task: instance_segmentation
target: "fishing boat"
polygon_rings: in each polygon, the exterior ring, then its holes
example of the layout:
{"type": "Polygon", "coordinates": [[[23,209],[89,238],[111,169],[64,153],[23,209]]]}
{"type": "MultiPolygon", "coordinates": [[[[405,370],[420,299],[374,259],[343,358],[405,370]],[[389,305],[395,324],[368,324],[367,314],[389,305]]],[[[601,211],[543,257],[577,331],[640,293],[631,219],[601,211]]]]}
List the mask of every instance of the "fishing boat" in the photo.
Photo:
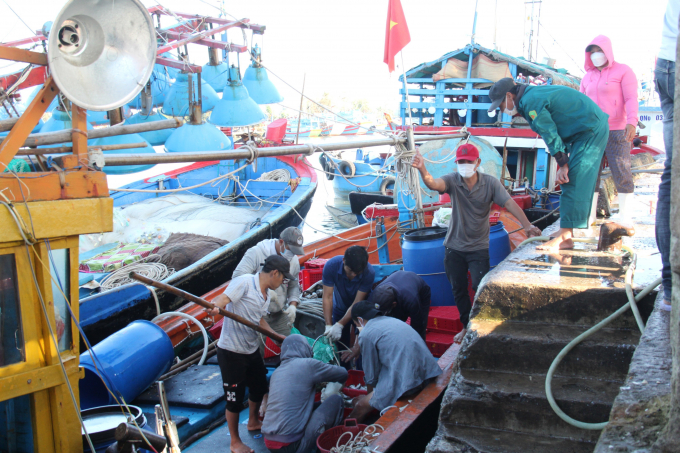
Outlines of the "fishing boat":
{"type": "Polygon", "coordinates": [[[309,119],[301,118],[298,123],[298,119],[293,119],[289,121],[286,131],[285,139],[295,141],[297,136],[298,139],[303,138],[308,138],[312,132],[312,125],[309,119]]]}
{"type": "Polygon", "coordinates": [[[326,178],[333,181],[333,187],[336,198],[347,200],[350,192],[357,192],[387,195],[392,195],[395,187],[395,181],[394,162],[387,153],[381,153],[377,156],[372,156],[361,149],[357,149],[354,160],[344,159],[336,155],[322,154],[319,159],[322,168],[325,172],[326,178]]]}

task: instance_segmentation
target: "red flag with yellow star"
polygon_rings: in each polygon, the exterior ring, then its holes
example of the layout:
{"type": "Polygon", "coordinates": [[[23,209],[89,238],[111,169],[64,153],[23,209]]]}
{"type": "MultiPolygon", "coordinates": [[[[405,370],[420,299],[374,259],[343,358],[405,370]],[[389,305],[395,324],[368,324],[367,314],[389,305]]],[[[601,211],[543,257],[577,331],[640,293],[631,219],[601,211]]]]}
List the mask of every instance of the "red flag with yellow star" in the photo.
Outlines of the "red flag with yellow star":
{"type": "Polygon", "coordinates": [[[410,35],[400,0],[389,0],[386,30],[384,61],[388,66],[390,73],[395,69],[394,59],[397,53],[403,49],[410,41],[410,35]]]}

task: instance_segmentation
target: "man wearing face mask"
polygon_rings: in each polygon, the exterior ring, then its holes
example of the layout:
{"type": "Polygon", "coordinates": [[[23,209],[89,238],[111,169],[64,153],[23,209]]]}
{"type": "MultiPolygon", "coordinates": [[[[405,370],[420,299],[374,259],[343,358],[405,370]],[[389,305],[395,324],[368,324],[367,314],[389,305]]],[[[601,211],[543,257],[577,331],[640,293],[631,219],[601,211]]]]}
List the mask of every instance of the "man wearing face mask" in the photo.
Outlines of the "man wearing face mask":
{"type": "Polygon", "coordinates": [[[360,422],[374,410],[381,411],[387,407],[395,404],[398,399],[403,396],[415,395],[431,381],[442,373],[437,361],[414,329],[399,319],[384,316],[374,303],[364,300],[351,306],[351,317],[359,332],[358,342],[363,359],[363,366],[368,393],[358,400],[349,418],[355,418],[360,422]]]}
{"type": "Polygon", "coordinates": [[[458,171],[436,179],[428,172],[422,156],[417,151],[411,165],[419,170],[424,184],[430,189],[449,194],[452,206],[452,213],[446,238],[445,267],[448,280],[451,284],[455,300],[464,329],[453,338],[456,343],[460,343],[466,334],[472,302],[469,297],[467,276],[469,271],[471,276],[473,290],[476,291],[481,280],[490,269],[489,252],[489,236],[490,232],[489,217],[493,203],[505,208],[521,223],[528,237],[541,236],[541,231],[530,223],[523,211],[509,195],[500,181],[494,177],[477,171],[481,162],[478,148],[469,142],[459,146],[456,152],[458,171]]]}
{"type": "Polygon", "coordinates": [[[555,182],[561,185],[562,193],[560,199],[560,229],[554,238],[537,248],[543,250],[556,250],[573,248],[573,228],[588,228],[595,188],[600,166],[609,137],[608,116],[586,95],[566,86],[550,85],[540,86],[516,85],[511,78],[504,78],[494,84],[488,92],[492,102],[489,112],[498,108],[512,116],[519,114],[527,120],[532,130],[541,136],[558,165],[555,182]]]}
{"type": "Polygon", "coordinates": [[[261,241],[246,252],[233,273],[232,279],[247,274],[254,274],[259,271],[264,260],[271,255],[277,255],[282,256],[290,262],[290,273],[293,278],[285,281],[282,285],[275,290],[270,292],[270,304],[268,308],[269,313],[264,319],[275,332],[285,336],[289,336],[296,314],[296,309],[300,299],[300,290],[298,280],[300,269],[298,255],[304,255],[304,250],[302,246],[304,242],[301,231],[295,227],[289,227],[281,232],[279,239],[269,239],[261,241]]]}

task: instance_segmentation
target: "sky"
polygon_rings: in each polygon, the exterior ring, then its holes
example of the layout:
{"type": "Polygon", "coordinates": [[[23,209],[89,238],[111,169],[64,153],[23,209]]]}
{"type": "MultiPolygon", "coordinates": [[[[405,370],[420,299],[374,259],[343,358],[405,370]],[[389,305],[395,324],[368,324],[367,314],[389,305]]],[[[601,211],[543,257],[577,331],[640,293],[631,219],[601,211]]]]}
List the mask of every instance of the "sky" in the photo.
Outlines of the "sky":
{"type": "MultiPolygon", "coordinates": [[[[383,61],[387,0],[343,0],[339,1],[279,0],[218,1],[214,0],[160,0],[161,5],[175,11],[219,16],[217,5],[222,5],[226,12],[238,18],[248,18],[254,23],[268,26],[264,35],[253,40],[263,48],[263,62],[271,71],[270,77],[284,95],[284,105],[299,108],[300,95],[275,78],[274,73],[300,91],[305,76],[305,94],[318,101],[325,91],[337,98],[366,99],[374,107],[397,108],[400,98],[398,77],[402,70],[401,58],[397,57],[397,70],[391,75],[383,61]]],[[[595,36],[603,34],[611,38],[616,60],[632,67],[639,79],[649,79],[660,44],[662,22],[667,0],[648,0],[641,2],[630,0],[544,0],[533,5],[536,10],[541,9],[538,31],[538,62],[545,56],[557,59],[557,65],[578,76],[582,75],[585,48],[595,36]]],[[[525,55],[531,5],[524,0],[401,0],[411,36],[411,42],[403,51],[404,68],[409,69],[421,63],[435,60],[446,53],[463,47],[470,42],[477,3],[476,42],[489,48],[497,47],[500,51],[517,56],[525,55]]],[[[65,2],[58,0],[0,0],[0,43],[29,36],[31,29],[39,30],[44,22],[55,19],[65,2]],[[13,9],[28,26],[18,19],[9,7],[13,9]]],[[[201,46],[190,46],[191,63],[204,64],[207,60],[207,49],[201,46]]],[[[229,32],[230,41],[243,43],[242,32],[235,30],[229,32]]],[[[0,61],[0,74],[8,71],[7,65],[0,61]]],[[[143,0],[146,6],[157,5],[155,0],[143,0]]],[[[242,59],[242,72],[248,64],[242,59]]]]}

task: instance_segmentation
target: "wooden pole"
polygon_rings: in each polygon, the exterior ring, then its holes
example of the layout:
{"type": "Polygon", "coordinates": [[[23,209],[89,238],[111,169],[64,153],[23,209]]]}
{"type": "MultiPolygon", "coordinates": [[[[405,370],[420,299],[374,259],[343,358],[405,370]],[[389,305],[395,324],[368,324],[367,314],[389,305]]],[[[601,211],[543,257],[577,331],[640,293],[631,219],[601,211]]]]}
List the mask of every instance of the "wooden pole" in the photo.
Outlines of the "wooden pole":
{"type": "MultiPolygon", "coordinates": [[[[73,149],[72,147],[65,146],[63,147],[35,148],[21,148],[16,154],[17,156],[36,155],[71,153],[73,149]]],[[[144,148],[148,146],[148,143],[144,142],[137,143],[91,146],[87,146],[88,150],[95,149],[99,149],[103,151],[129,149],[144,148]]]]}
{"type": "Polygon", "coordinates": [[[506,136],[506,138],[503,149],[503,154],[502,169],[501,178],[500,180],[504,187],[505,185],[505,179],[507,160],[507,145],[508,139],[506,136]]]}
{"type": "MultiPolygon", "coordinates": [[[[213,309],[217,307],[206,300],[172,286],[140,275],[135,272],[130,272],[129,277],[151,286],[158,288],[195,303],[207,309],[213,309]]],[[[226,317],[242,324],[280,343],[287,338],[271,330],[265,329],[240,316],[220,308],[218,313],[226,317]]]]}
{"type": "MultiPolygon", "coordinates": [[[[123,135],[181,127],[185,122],[179,118],[171,118],[171,119],[156,121],[145,123],[99,128],[87,131],[87,138],[90,139],[123,135]]],[[[30,134],[21,147],[33,147],[63,143],[71,143],[72,137],[73,129],[67,129],[62,131],[42,133],[30,134]]]]}

